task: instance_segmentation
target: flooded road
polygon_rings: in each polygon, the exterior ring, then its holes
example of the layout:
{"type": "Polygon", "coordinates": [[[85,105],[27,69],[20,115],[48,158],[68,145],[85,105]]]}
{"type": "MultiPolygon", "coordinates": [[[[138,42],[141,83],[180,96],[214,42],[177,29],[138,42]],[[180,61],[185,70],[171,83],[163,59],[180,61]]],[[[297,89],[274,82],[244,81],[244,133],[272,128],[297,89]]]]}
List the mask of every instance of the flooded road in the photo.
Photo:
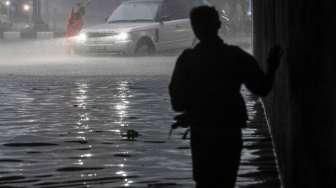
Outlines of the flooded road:
{"type": "MultiPolygon", "coordinates": [[[[0,186],[27,187],[172,187],[193,187],[189,140],[182,140],[183,129],[175,131],[173,136],[168,140],[169,127],[174,116],[170,106],[167,87],[176,56],[164,56],[137,58],[113,57],[91,57],[64,56],[61,51],[50,54],[46,46],[46,55],[33,55],[41,53],[37,49],[27,50],[23,45],[17,52],[17,56],[2,52],[0,63],[0,186]],[[133,140],[127,138],[129,131],[138,133],[133,140]]],[[[244,146],[237,187],[280,187],[271,141],[260,101],[242,89],[245,98],[248,102],[248,109],[250,118],[248,127],[243,130],[244,146]]],[[[218,148],[218,152],[225,152],[225,148],[218,148]]]]}
{"type": "Polygon", "coordinates": [[[17,75],[51,75],[74,76],[107,75],[167,75],[171,74],[176,57],[177,54],[156,55],[152,57],[132,57],[116,56],[105,54],[92,54],[84,56],[80,56],[75,54],[70,55],[65,53],[65,50],[63,45],[64,41],[61,39],[54,39],[54,41],[30,41],[4,42],[0,40],[0,74],[4,75],[8,75],[12,74],[17,75]]]}

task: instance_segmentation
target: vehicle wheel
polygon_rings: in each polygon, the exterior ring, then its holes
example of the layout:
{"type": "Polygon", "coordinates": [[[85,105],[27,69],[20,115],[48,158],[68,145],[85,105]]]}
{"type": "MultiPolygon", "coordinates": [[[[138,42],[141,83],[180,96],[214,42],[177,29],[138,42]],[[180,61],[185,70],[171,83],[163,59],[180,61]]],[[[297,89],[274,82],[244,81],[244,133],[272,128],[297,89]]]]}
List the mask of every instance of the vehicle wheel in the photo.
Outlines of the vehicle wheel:
{"type": "Polygon", "coordinates": [[[155,52],[155,48],[152,42],[148,39],[141,39],[136,46],[134,54],[137,55],[151,55],[155,52]]]}

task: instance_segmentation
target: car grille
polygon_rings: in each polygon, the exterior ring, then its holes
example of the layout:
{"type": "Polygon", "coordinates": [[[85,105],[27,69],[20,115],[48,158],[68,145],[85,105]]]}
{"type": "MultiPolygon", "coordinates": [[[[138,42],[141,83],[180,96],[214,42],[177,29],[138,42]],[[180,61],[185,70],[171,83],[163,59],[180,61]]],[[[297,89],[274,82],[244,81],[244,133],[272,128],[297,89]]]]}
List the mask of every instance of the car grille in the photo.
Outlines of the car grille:
{"type": "Polygon", "coordinates": [[[108,44],[110,44],[112,43],[104,40],[90,40],[86,42],[86,44],[91,45],[108,44]]]}
{"type": "Polygon", "coordinates": [[[115,35],[118,33],[110,32],[104,32],[106,33],[102,32],[90,32],[88,33],[87,34],[88,38],[97,38],[111,36],[115,35]]]}

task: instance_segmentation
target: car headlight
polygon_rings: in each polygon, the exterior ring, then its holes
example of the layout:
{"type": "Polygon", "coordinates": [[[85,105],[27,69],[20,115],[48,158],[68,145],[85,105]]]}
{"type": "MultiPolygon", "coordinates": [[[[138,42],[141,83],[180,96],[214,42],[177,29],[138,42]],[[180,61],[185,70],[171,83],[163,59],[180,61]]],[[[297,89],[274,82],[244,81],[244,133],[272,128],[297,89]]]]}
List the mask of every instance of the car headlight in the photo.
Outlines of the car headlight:
{"type": "Polygon", "coordinates": [[[79,33],[81,34],[77,35],[76,40],[78,42],[82,42],[80,43],[86,42],[87,38],[87,34],[83,32],[84,33],[79,33]]]}
{"type": "Polygon", "coordinates": [[[122,33],[118,33],[118,34],[114,36],[114,39],[118,41],[127,41],[130,37],[129,33],[125,32],[120,32],[122,33]]]}

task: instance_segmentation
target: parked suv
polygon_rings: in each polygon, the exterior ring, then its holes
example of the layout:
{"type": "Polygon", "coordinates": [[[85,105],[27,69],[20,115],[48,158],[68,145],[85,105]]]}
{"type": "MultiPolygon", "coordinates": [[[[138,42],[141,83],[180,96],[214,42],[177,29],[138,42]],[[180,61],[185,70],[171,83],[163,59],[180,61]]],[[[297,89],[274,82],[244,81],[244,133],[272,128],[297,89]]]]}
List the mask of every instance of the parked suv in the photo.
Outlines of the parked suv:
{"type": "Polygon", "coordinates": [[[136,54],[149,54],[154,52],[189,47],[191,46],[195,38],[193,34],[189,19],[189,13],[193,5],[193,0],[131,0],[123,2],[107,19],[106,23],[88,28],[84,28],[76,38],[75,43],[75,51],[79,53],[94,52],[92,53],[103,52],[109,52],[129,55],[136,54]]]}

